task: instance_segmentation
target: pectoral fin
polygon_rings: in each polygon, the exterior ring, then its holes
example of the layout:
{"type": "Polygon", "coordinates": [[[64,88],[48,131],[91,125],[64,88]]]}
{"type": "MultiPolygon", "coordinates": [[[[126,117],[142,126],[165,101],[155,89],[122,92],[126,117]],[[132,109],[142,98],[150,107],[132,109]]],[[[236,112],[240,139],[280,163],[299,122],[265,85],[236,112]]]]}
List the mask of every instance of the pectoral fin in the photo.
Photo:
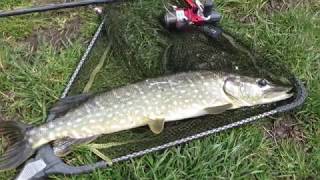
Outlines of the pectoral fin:
{"type": "Polygon", "coordinates": [[[150,129],[153,133],[158,134],[162,132],[164,127],[164,119],[148,119],[148,122],[147,122],[150,129]]]}
{"type": "Polygon", "coordinates": [[[227,104],[226,104],[219,106],[205,108],[205,111],[209,114],[219,114],[231,108],[232,106],[233,105],[229,103],[227,104]]]}

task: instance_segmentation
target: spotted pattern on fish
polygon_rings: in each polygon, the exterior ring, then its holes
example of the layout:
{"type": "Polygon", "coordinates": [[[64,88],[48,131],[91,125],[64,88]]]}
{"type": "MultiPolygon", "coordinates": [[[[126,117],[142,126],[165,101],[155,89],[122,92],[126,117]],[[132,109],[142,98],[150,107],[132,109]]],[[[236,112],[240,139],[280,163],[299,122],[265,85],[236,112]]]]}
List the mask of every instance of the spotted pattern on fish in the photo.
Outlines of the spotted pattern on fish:
{"type": "MultiPolygon", "coordinates": [[[[54,121],[35,128],[28,132],[30,142],[34,149],[50,141],[68,137],[77,139],[90,137],[103,134],[107,134],[129,129],[146,125],[152,120],[161,119],[165,121],[173,121],[205,115],[209,113],[206,109],[212,107],[219,107],[227,104],[231,104],[230,109],[244,106],[241,101],[235,100],[238,93],[241,98],[242,91],[247,89],[238,88],[233,84],[241,85],[236,76],[223,73],[215,73],[207,71],[191,72],[151,79],[119,88],[103,93],[97,95],[78,107],[69,111],[65,115],[58,118],[54,121]],[[226,93],[226,88],[231,93],[226,93]]],[[[256,79],[249,79],[251,84],[255,84],[256,79]]],[[[249,104],[243,100],[244,103],[249,104]]]]}

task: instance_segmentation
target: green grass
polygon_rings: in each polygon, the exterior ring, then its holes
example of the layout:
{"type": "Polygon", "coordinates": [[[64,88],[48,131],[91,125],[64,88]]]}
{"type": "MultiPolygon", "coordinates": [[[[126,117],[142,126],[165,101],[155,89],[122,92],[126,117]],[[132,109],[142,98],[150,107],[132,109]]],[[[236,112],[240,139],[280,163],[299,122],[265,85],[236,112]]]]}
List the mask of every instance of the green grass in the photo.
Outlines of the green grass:
{"type": "MultiPolygon", "coordinates": [[[[270,120],[228,131],[161,152],[154,153],[122,163],[116,164],[111,168],[96,171],[90,174],[67,177],[57,176],[53,179],[183,179],[271,179],[286,178],[305,179],[310,178],[317,179],[319,175],[320,163],[320,53],[320,4],[316,0],[301,4],[294,3],[288,0],[292,4],[284,4],[282,9],[267,8],[269,4],[264,0],[241,0],[223,1],[217,1],[219,11],[223,13],[224,17],[222,23],[224,28],[234,33],[255,50],[268,57],[284,63],[300,78],[306,83],[309,91],[309,97],[305,106],[290,116],[304,137],[302,142],[294,138],[270,139],[265,136],[265,127],[272,125],[270,120]]],[[[92,11],[81,9],[83,11],[64,11],[59,14],[54,12],[0,20],[0,113],[8,118],[17,117],[27,122],[38,124],[44,121],[51,105],[57,100],[77,62],[86,47],[86,43],[91,37],[98,22],[92,11]],[[63,29],[66,25],[67,20],[73,18],[78,15],[81,17],[83,23],[80,27],[80,33],[66,46],[58,49],[45,40],[40,42],[37,51],[31,53],[25,40],[34,32],[50,28],[63,29]]],[[[92,153],[79,149],[77,153],[82,155],[74,158],[77,163],[86,162],[92,162],[95,158],[92,153]]],[[[0,2],[0,8],[4,9],[24,5],[29,5],[29,1],[15,1],[11,0],[0,2]]],[[[11,171],[0,174],[0,179],[6,179],[13,176],[15,172],[11,171]]],[[[153,65],[145,61],[144,65],[152,70],[153,65]]],[[[143,53],[143,47],[151,44],[139,44],[143,53]]],[[[279,117],[274,121],[279,122],[284,118],[279,117]]],[[[121,80],[118,75],[117,82],[121,80]]]]}

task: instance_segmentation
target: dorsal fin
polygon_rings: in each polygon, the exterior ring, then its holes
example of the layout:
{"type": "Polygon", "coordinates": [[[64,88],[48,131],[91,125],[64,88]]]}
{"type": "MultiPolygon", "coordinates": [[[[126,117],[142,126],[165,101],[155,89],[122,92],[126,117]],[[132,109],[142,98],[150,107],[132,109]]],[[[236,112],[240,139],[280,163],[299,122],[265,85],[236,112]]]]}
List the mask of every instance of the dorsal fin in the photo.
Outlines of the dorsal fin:
{"type": "Polygon", "coordinates": [[[71,96],[69,96],[59,100],[50,110],[50,114],[54,114],[56,118],[63,115],[71,109],[76,107],[85,102],[91,97],[92,97],[92,94],[90,93],[84,93],[86,94],[82,94],[71,96]]]}

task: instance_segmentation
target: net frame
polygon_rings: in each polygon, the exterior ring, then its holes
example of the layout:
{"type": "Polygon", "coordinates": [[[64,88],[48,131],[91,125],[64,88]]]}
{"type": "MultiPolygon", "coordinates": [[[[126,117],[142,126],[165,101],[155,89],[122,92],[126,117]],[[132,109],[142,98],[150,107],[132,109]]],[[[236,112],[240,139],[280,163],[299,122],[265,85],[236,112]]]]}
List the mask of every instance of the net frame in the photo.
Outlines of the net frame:
{"type": "MultiPolygon", "coordinates": [[[[298,78],[292,77],[291,81],[294,87],[295,91],[295,96],[289,102],[285,104],[281,104],[273,109],[238,121],[215,128],[210,129],[206,131],[182,138],[176,140],[171,142],[166,143],[156,146],[138,151],[132,152],[112,159],[113,163],[121,162],[127,160],[145,155],[146,154],[166,149],[175,146],[179,145],[217,133],[223,131],[234,128],[239,127],[243,125],[255,122],[269,116],[291,111],[302,105],[306,99],[307,95],[307,92],[303,84],[298,78]]],[[[62,94],[61,98],[66,97],[75,81],[80,71],[85,63],[90,60],[90,55],[97,45],[97,42],[101,36],[104,28],[107,24],[107,18],[103,19],[84,54],[66,86],[62,94]]],[[[109,166],[107,162],[103,161],[100,161],[93,164],[78,166],[66,166],[68,170],[64,170],[63,174],[76,174],[90,172],[98,168],[104,168],[109,166]]],[[[47,175],[52,174],[61,173],[54,169],[48,169],[46,172],[47,175]]]]}

